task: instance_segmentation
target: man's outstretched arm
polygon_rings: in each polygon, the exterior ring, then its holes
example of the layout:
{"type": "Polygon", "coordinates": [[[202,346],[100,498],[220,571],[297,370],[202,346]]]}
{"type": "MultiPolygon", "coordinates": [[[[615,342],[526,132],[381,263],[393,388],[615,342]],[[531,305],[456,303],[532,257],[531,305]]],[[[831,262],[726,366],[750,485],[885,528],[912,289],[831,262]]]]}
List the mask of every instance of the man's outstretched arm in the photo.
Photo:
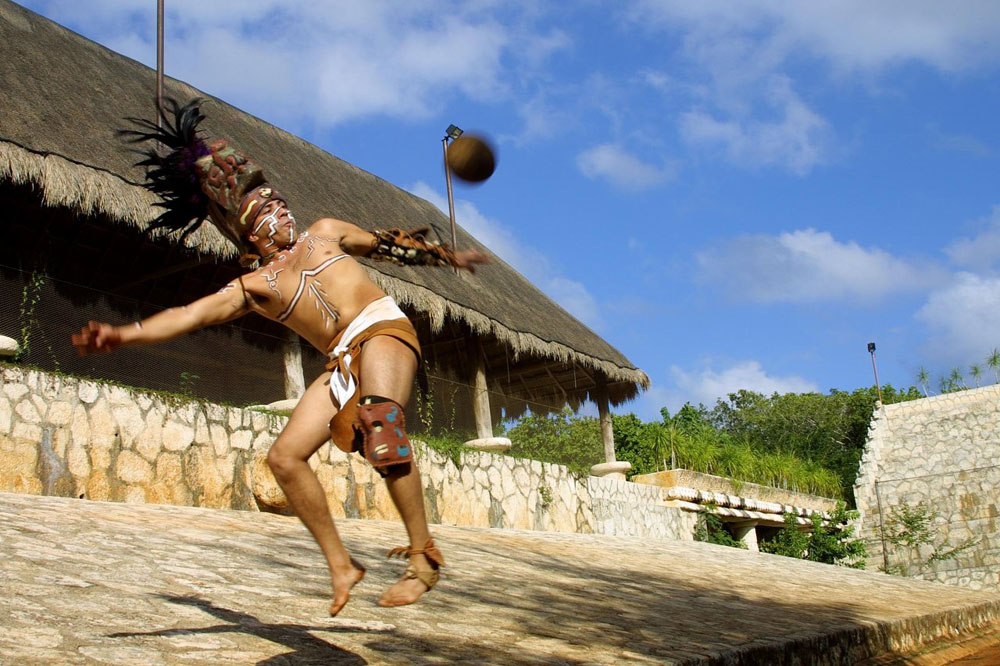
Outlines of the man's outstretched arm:
{"type": "Polygon", "coordinates": [[[81,356],[94,353],[105,353],[122,346],[160,343],[204,327],[229,321],[249,312],[248,302],[238,281],[234,281],[220,291],[181,307],[168,309],[139,322],[122,326],[118,326],[92,321],[77,334],[72,335],[72,342],[81,356]]]}
{"type": "Polygon", "coordinates": [[[488,255],[476,250],[465,250],[457,252],[420,239],[414,239],[405,233],[401,234],[401,238],[393,239],[393,232],[370,233],[349,222],[327,218],[317,222],[319,232],[324,235],[334,236],[340,239],[339,243],[343,251],[351,255],[391,261],[406,265],[450,265],[474,272],[476,265],[490,262],[488,255]]]}

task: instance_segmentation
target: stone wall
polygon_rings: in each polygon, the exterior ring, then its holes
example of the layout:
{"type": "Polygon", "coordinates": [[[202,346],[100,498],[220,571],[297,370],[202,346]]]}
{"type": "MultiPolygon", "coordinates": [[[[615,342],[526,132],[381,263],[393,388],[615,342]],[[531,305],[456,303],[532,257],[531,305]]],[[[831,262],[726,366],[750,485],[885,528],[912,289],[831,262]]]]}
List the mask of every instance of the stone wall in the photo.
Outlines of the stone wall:
{"type": "MultiPolygon", "coordinates": [[[[143,502],[245,510],[287,511],[286,503],[266,464],[266,452],[288,419],[275,414],[192,401],[0,364],[0,490],[138,503],[143,502]]],[[[515,528],[680,539],[692,539],[697,515],[664,505],[660,489],[611,479],[573,476],[564,466],[475,451],[462,454],[457,462],[416,442],[430,522],[467,526],[515,528]]],[[[393,519],[398,517],[380,477],[357,455],[347,455],[328,443],[309,461],[321,479],[334,517],[393,519]]]]}
{"type": "Polygon", "coordinates": [[[861,523],[861,534],[869,542],[869,568],[888,568],[904,574],[980,589],[1000,589],[1000,537],[997,522],[1000,493],[1000,384],[884,406],[874,413],[854,490],[861,523]],[[922,506],[933,519],[930,524],[931,543],[918,548],[888,542],[883,550],[882,526],[889,535],[894,524],[893,515],[899,516],[905,506],[912,511],[922,506]],[[967,546],[948,559],[934,561],[935,552],[940,555],[962,545],[967,546]]]}

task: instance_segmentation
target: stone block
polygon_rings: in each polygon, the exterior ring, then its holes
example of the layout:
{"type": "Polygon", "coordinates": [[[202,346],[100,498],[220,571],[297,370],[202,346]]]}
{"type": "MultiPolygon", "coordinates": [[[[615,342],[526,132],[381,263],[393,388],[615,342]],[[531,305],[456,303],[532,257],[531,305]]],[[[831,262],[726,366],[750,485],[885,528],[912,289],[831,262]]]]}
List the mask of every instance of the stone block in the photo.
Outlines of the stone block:
{"type": "Polygon", "coordinates": [[[289,507],[288,501],[276,480],[267,462],[267,454],[262,452],[254,455],[251,465],[251,490],[259,503],[274,510],[281,510],[289,507]]]}
{"type": "Polygon", "coordinates": [[[42,430],[38,425],[26,423],[16,423],[12,430],[12,438],[15,440],[23,440],[35,444],[41,442],[42,438],[42,430]]]}
{"type": "Polygon", "coordinates": [[[9,434],[11,429],[13,412],[11,401],[4,396],[0,395],[0,434],[9,434]]]}
{"type": "Polygon", "coordinates": [[[0,491],[30,494],[42,494],[43,486],[37,474],[38,454],[38,446],[32,442],[12,439],[0,434],[0,491]]]}
{"type": "Polygon", "coordinates": [[[86,478],[90,473],[90,463],[85,446],[78,443],[74,437],[68,448],[66,457],[68,469],[73,476],[86,478]]]}
{"type": "Polygon", "coordinates": [[[250,450],[253,439],[253,433],[249,430],[242,429],[232,433],[230,440],[230,445],[233,449],[246,450],[250,450]]]}
{"type": "Polygon", "coordinates": [[[217,456],[224,456],[229,450],[229,435],[225,428],[221,425],[213,423],[209,426],[211,446],[217,456]]]}
{"type": "Polygon", "coordinates": [[[93,404],[100,396],[100,390],[98,384],[90,381],[81,380],[78,385],[77,390],[77,394],[80,400],[86,404],[93,404]]]}
{"type": "Polygon", "coordinates": [[[148,462],[135,452],[129,450],[125,450],[120,452],[117,458],[115,466],[115,473],[118,479],[131,484],[142,484],[147,483],[153,479],[153,470],[149,462],[148,462]]]}
{"type": "Polygon", "coordinates": [[[173,419],[169,419],[165,424],[162,431],[162,441],[164,450],[169,451],[180,451],[185,449],[191,445],[194,441],[195,435],[195,430],[190,426],[173,419]]]}
{"type": "Polygon", "coordinates": [[[5,383],[3,390],[5,395],[12,401],[18,401],[30,391],[27,386],[21,383],[5,383]]]}
{"type": "Polygon", "coordinates": [[[41,422],[41,417],[38,410],[33,401],[28,398],[24,398],[16,403],[14,410],[17,416],[23,421],[27,423],[37,423],[41,422]]]}

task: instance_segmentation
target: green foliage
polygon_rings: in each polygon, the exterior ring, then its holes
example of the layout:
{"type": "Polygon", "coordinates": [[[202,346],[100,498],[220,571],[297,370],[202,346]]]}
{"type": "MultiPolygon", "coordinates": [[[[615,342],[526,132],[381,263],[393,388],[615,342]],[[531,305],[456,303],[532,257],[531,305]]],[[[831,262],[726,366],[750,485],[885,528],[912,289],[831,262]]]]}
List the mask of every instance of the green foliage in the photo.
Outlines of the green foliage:
{"type": "Polygon", "coordinates": [[[747,545],[732,536],[723,522],[716,513],[716,507],[711,504],[706,504],[703,512],[699,513],[694,535],[695,540],[714,544],[743,549],[747,549],[747,545]]]}
{"type": "Polygon", "coordinates": [[[785,515],[785,527],[772,539],[760,543],[761,551],[779,555],[812,561],[855,568],[864,568],[867,555],[867,551],[864,541],[854,536],[854,529],[850,522],[858,517],[857,512],[848,510],[843,502],[839,502],[836,509],[832,512],[828,520],[824,521],[820,514],[814,514],[810,517],[812,524],[812,532],[801,530],[795,515],[790,513],[785,515]]]}
{"type": "Polygon", "coordinates": [[[463,444],[468,438],[458,434],[442,432],[435,434],[422,433],[418,435],[413,435],[412,438],[425,443],[428,447],[449,457],[456,467],[461,467],[461,454],[470,450],[463,444]]]}
{"type": "MultiPolygon", "coordinates": [[[[708,420],[734,440],[744,442],[756,451],[776,454],[779,458],[768,464],[780,464],[781,457],[789,455],[808,462],[799,473],[814,477],[810,483],[826,484],[820,469],[837,474],[840,490],[832,496],[849,498],[878,394],[875,386],[849,392],[833,390],[829,393],[775,394],[769,397],[759,393],[742,390],[729,395],[727,401],[720,400],[707,416],[708,420]]],[[[882,389],[883,401],[887,404],[917,399],[924,396],[915,386],[901,391],[887,384],[882,389]]],[[[764,472],[765,476],[773,475],[773,470],[764,472]]]]}
{"type": "Polygon", "coordinates": [[[41,299],[42,289],[45,285],[46,275],[37,270],[32,272],[22,291],[22,295],[18,318],[20,327],[19,338],[19,350],[14,360],[21,363],[27,359],[31,351],[33,340],[33,335],[36,331],[45,345],[52,363],[55,370],[59,371],[59,363],[44,330],[40,325],[35,314],[36,309],[41,299]]]}
{"type": "Polygon", "coordinates": [[[838,473],[807,457],[805,453],[788,450],[771,450],[766,445],[744,436],[735,436],[713,424],[714,412],[687,404],[672,417],[665,409],[661,411],[662,421],[644,423],[633,414],[612,417],[617,458],[632,463],[632,474],[646,474],[677,467],[727,477],[738,481],[751,482],[804,492],[835,497],[843,497],[842,483],[838,473]]]}
{"type": "Polygon", "coordinates": [[[195,387],[197,382],[201,377],[197,374],[185,371],[180,373],[179,392],[182,395],[193,398],[195,395],[195,387]]]}
{"type": "Polygon", "coordinates": [[[590,467],[604,460],[603,444],[598,420],[594,417],[576,416],[566,407],[560,412],[547,415],[527,414],[500,435],[512,440],[512,447],[507,453],[511,456],[561,464],[578,473],[587,473],[590,467]]]}
{"type": "Polygon", "coordinates": [[[971,536],[954,547],[948,539],[939,539],[934,524],[938,517],[937,513],[928,507],[923,500],[912,506],[904,504],[892,507],[882,535],[885,541],[902,550],[907,560],[879,567],[886,573],[905,576],[924,573],[936,562],[955,559],[965,551],[975,547],[980,540],[971,536]]]}

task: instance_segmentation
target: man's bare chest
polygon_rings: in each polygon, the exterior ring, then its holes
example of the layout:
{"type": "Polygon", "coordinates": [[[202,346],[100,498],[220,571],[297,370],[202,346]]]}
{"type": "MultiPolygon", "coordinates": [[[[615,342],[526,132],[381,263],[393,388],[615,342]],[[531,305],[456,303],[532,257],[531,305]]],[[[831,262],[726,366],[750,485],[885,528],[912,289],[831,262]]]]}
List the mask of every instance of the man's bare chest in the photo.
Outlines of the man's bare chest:
{"type": "Polygon", "coordinates": [[[260,296],[258,304],[270,318],[283,322],[293,316],[317,320],[326,328],[334,328],[341,317],[334,296],[336,271],[330,269],[348,257],[334,240],[315,236],[305,236],[291,248],[280,253],[253,276],[253,291],[260,296]]]}

